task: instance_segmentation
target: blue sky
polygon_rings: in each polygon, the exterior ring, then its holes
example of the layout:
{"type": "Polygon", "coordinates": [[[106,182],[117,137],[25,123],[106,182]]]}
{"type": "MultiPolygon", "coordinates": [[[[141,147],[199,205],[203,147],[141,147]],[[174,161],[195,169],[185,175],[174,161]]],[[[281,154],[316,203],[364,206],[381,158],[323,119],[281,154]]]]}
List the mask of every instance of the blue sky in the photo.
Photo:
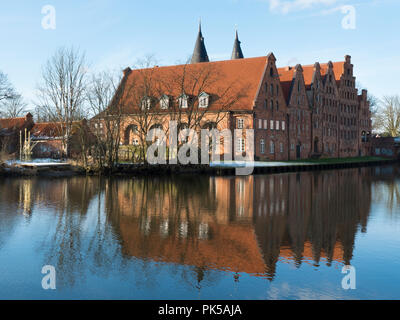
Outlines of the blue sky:
{"type": "Polygon", "coordinates": [[[340,61],[347,53],[352,56],[358,81],[372,93],[378,96],[400,93],[398,77],[400,70],[399,56],[400,52],[400,21],[398,17],[400,10],[400,1],[396,0],[205,0],[198,1],[184,0],[157,1],[88,0],[3,1],[0,6],[0,70],[6,72],[14,85],[30,103],[35,97],[35,87],[40,78],[41,67],[59,46],[74,46],[85,52],[91,70],[95,71],[120,69],[134,65],[137,59],[153,53],[161,66],[185,62],[192,52],[197,34],[198,22],[201,16],[203,33],[209,56],[213,60],[230,59],[236,24],[245,57],[263,56],[272,51],[277,58],[278,66],[300,64],[311,64],[315,62],[340,61]],[[56,11],[56,30],[46,30],[42,28],[42,8],[46,5],[52,5],[56,11]],[[354,6],[356,15],[355,29],[344,29],[341,24],[346,15],[340,9],[346,5],[354,6]]]}

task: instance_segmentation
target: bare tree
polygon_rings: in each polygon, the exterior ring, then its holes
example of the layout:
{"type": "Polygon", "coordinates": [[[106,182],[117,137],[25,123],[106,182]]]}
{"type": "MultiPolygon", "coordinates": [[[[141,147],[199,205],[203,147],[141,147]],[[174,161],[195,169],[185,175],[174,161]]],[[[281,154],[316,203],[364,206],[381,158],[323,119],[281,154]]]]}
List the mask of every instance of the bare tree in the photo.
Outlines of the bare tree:
{"type": "Polygon", "coordinates": [[[372,128],[373,132],[379,131],[379,121],[378,117],[379,105],[381,103],[380,99],[373,95],[368,92],[367,95],[367,101],[369,102],[369,106],[371,114],[372,124],[372,128]]]}
{"type": "Polygon", "coordinates": [[[10,82],[9,81],[7,75],[1,71],[0,72],[0,101],[13,98],[14,96],[14,89],[10,82]]]}
{"type": "Polygon", "coordinates": [[[82,110],[85,100],[85,93],[87,73],[87,69],[85,55],[72,48],[59,48],[56,52],[47,62],[42,69],[42,80],[38,87],[37,94],[38,101],[37,105],[39,110],[46,115],[44,116],[53,121],[55,120],[61,123],[62,130],[63,144],[65,152],[68,156],[68,142],[71,136],[73,122],[82,118],[82,110]]]}
{"type": "Polygon", "coordinates": [[[7,75],[1,71],[0,72],[0,117],[8,117],[7,107],[7,103],[15,97],[15,93],[14,89],[12,85],[9,81],[7,75]]]}
{"type": "Polygon", "coordinates": [[[376,113],[373,118],[374,118],[374,128],[379,131],[383,134],[388,136],[395,137],[400,135],[400,96],[396,95],[392,96],[386,96],[380,101],[379,106],[376,113]]]}
{"type": "Polygon", "coordinates": [[[92,131],[97,139],[93,151],[93,156],[101,169],[104,165],[112,169],[118,161],[118,154],[121,137],[120,136],[120,130],[122,115],[121,97],[125,82],[123,78],[121,82],[112,72],[103,72],[98,74],[92,75],[92,77],[86,91],[86,96],[90,109],[91,113],[95,115],[91,120],[92,131]],[[116,83],[120,83],[119,87],[116,83]]]}
{"type": "Polygon", "coordinates": [[[225,78],[223,72],[216,66],[209,64],[198,66],[184,64],[172,69],[160,72],[153,57],[149,56],[137,63],[136,67],[126,86],[126,91],[123,97],[124,112],[129,114],[128,121],[135,126],[137,130],[136,134],[139,140],[142,161],[146,160],[146,151],[149,143],[145,140],[151,128],[159,127],[163,129],[165,134],[169,134],[169,126],[165,123],[170,120],[176,121],[178,130],[191,129],[197,132],[206,124],[208,129],[213,129],[228,116],[228,112],[236,105],[246,89],[244,85],[240,90],[234,90],[234,83],[220,81],[225,78]],[[204,97],[204,105],[200,104],[204,97]],[[164,98],[166,102],[163,108],[164,98]]]}
{"type": "Polygon", "coordinates": [[[12,98],[4,100],[2,103],[2,112],[4,116],[8,118],[12,118],[19,117],[24,115],[28,112],[27,107],[27,105],[23,98],[20,94],[15,94],[12,98]]]}

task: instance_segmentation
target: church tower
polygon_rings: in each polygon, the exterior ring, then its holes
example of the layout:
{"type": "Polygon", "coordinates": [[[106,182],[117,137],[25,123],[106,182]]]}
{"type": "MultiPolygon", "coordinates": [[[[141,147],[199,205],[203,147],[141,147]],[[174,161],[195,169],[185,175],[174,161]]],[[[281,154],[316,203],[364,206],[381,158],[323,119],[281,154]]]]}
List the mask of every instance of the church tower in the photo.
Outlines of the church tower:
{"type": "Polygon", "coordinates": [[[208,54],[207,53],[204,42],[204,38],[203,38],[201,30],[201,23],[199,23],[199,30],[194,50],[191,60],[191,64],[205,62],[209,62],[208,54]]]}
{"type": "Polygon", "coordinates": [[[238,33],[236,29],[236,34],[234,43],[232,55],[231,60],[239,59],[243,59],[244,58],[243,53],[241,47],[241,43],[238,38],[238,33]]]}

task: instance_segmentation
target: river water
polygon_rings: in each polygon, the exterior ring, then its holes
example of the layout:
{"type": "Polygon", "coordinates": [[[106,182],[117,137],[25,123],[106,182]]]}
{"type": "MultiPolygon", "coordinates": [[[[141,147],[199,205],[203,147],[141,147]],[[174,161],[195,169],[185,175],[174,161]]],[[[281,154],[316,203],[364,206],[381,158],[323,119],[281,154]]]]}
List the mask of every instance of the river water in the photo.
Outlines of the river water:
{"type": "Polygon", "coordinates": [[[76,177],[65,179],[30,178],[26,179],[0,179],[0,299],[400,299],[400,167],[394,166],[369,168],[235,177],[185,176],[149,178],[116,178],[76,177]],[[43,290],[42,283],[44,266],[54,266],[56,290],[43,290]],[[353,265],[351,282],[356,288],[345,290],[342,285],[343,278],[350,274],[341,273],[345,265],[353,265]]]}

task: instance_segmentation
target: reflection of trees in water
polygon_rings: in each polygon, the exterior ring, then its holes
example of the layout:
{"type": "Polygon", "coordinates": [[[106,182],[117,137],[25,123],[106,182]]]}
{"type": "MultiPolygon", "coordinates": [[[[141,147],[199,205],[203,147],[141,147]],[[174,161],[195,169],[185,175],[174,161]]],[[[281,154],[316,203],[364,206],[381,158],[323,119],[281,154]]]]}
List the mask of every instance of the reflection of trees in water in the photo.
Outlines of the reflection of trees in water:
{"type": "Polygon", "coordinates": [[[0,181],[0,249],[11,236],[18,224],[22,221],[29,223],[31,219],[31,214],[35,204],[35,200],[33,191],[37,183],[37,179],[25,178],[2,178],[0,181]]]}
{"type": "MultiPolygon", "coordinates": [[[[0,183],[0,197],[2,221],[7,223],[0,225],[0,245],[18,222],[14,213],[19,210],[27,212],[41,208],[51,208],[54,221],[49,224],[48,235],[37,249],[46,252],[44,264],[55,264],[59,285],[73,285],[79,281],[84,281],[87,272],[105,277],[116,271],[121,277],[131,273],[128,268],[134,267],[133,282],[139,287],[157,287],[157,275],[163,270],[165,261],[171,273],[179,276],[183,284],[199,290],[220,280],[222,274],[214,269],[230,270],[233,275],[240,272],[257,273],[249,270],[260,270],[271,280],[275,277],[277,261],[294,263],[297,267],[306,262],[317,266],[323,262],[331,265],[334,261],[349,264],[352,259],[355,236],[358,230],[366,232],[371,200],[371,183],[376,177],[371,169],[353,169],[347,170],[306,173],[221,178],[202,176],[124,179],[110,178],[34,179],[30,180],[16,179],[0,183]]],[[[374,197],[388,197],[388,204],[392,208],[398,204],[398,184],[389,180],[374,184],[374,197]]]]}
{"type": "Polygon", "coordinates": [[[113,269],[114,264],[118,262],[120,248],[115,241],[112,227],[108,222],[104,214],[102,189],[104,184],[101,179],[93,178],[74,178],[62,180],[53,180],[38,188],[37,192],[43,191],[56,193],[58,201],[53,207],[55,220],[46,237],[41,245],[40,250],[45,250],[45,259],[44,264],[51,264],[55,266],[57,271],[57,279],[61,287],[67,285],[72,286],[78,282],[84,281],[88,271],[97,275],[107,276],[113,269]],[[93,205],[89,211],[90,204],[93,205]]]}
{"type": "Polygon", "coordinates": [[[380,203],[384,203],[390,216],[394,218],[400,218],[400,210],[398,210],[400,205],[400,182],[399,178],[400,172],[400,167],[394,166],[388,167],[379,167],[374,169],[377,179],[373,183],[373,198],[374,202],[380,203]]]}

